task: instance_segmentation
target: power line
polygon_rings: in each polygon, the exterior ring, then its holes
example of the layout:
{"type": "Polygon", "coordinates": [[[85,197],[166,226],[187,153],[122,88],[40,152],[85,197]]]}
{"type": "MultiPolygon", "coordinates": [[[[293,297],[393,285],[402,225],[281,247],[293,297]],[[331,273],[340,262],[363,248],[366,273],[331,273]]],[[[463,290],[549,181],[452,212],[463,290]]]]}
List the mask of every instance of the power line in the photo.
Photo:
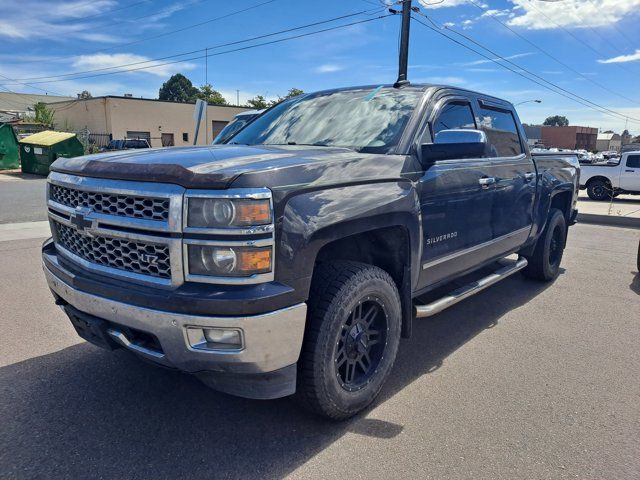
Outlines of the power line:
{"type": "MultiPolygon", "coordinates": [[[[632,118],[615,111],[602,106],[564,88],[527,69],[504,57],[488,48],[469,36],[455,30],[449,27],[444,27],[446,29],[451,31],[489,52],[495,56],[534,77],[548,84],[557,89],[601,109],[605,110],[613,114],[621,116],[623,118],[632,118]]],[[[435,24],[434,21],[419,11],[418,13],[428,19],[431,23],[435,24]]],[[[640,119],[633,119],[636,120],[640,123],[640,119]]],[[[441,24],[439,27],[443,28],[441,24]]]]}
{"type": "MultiPolygon", "coordinates": [[[[45,92],[45,94],[51,93],[55,95],[61,96],[65,96],[65,95],[58,93],[55,92],[51,90],[45,89],[40,88],[30,84],[21,82],[17,82],[16,80],[6,76],[2,74],[0,74],[0,78],[1,77],[5,79],[10,80],[18,84],[31,87],[37,90],[39,90],[45,92]]],[[[0,85],[1,86],[12,93],[19,93],[17,92],[13,92],[5,87],[4,85],[0,85]]]]}
{"type": "MultiPolygon", "coordinates": [[[[629,42],[629,46],[634,49],[636,49],[634,42],[630,37],[628,37],[626,33],[615,24],[617,23],[612,23],[612,27],[624,38],[629,42]]],[[[595,0],[589,0],[596,8],[600,8],[600,6],[595,3],[595,0]]]]}
{"type": "MultiPolygon", "coordinates": [[[[267,45],[279,43],[286,41],[344,28],[355,25],[365,23],[392,16],[392,14],[387,14],[358,21],[305,33],[265,42],[215,53],[209,53],[208,56],[217,56],[267,45]]],[[[102,76],[136,71],[168,65],[193,60],[205,58],[205,55],[198,55],[170,62],[158,63],[151,65],[129,69],[126,69],[110,72],[97,73],[92,75],[86,75],[70,78],[51,80],[43,80],[32,82],[38,84],[70,81],[87,78],[92,78],[102,76]]],[[[201,53],[212,48],[208,48],[195,51],[201,53]]]]}
{"type": "MultiPolygon", "coordinates": [[[[443,32],[440,28],[434,27],[423,22],[419,18],[411,17],[418,23],[455,43],[512,72],[542,87],[555,93],[601,113],[632,121],[636,123],[640,124],[640,119],[629,117],[589,101],[569,92],[569,94],[578,98],[574,98],[554,89],[548,85],[526,75],[520,71],[516,70],[481,52],[459,41],[443,32]]],[[[502,60],[514,64],[496,54],[493,54],[502,60]]],[[[527,73],[529,72],[516,64],[517,68],[527,73]]],[[[433,21],[423,14],[420,14],[431,21],[433,21]]],[[[553,84],[547,81],[547,83],[553,84]]]]}
{"type": "MultiPolygon", "coordinates": [[[[236,45],[266,38],[316,26],[341,20],[370,12],[372,10],[363,10],[365,11],[356,12],[311,23],[279,31],[261,35],[241,40],[219,44],[199,49],[147,60],[107,67],[103,67],[91,70],[79,71],[66,74],[14,79],[17,81],[26,81],[48,79],[55,79],[67,77],[82,78],[77,76],[91,73],[119,69],[125,67],[147,64],[151,64],[145,68],[154,68],[165,64],[157,64],[157,62],[174,58],[181,57],[224,47],[236,45]]],[[[190,59],[181,59],[180,62],[185,61],[190,59]]],[[[33,82],[36,83],[49,83],[47,82],[33,82]]],[[[204,57],[194,57],[198,59],[204,57]]],[[[169,62],[168,64],[179,62],[169,62]]]]}
{"type": "MultiPolygon", "coordinates": [[[[563,26],[554,21],[551,17],[547,16],[544,12],[533,5],[532,0],[528,0],[531,7],[542,15],[548,20],[573,38],[577,42],[586,47],[592,51],[597,55],[605,59],[608,55],[594,48],[589,44],[585,42],[563,26]]],[[[615,64],[620,68],[630,73],[634,74],[636,73],[619,64],[615,64]]]]}
{"type": "Polygon", "coordinates": [[[640,103],[639,102],[611,89],[592,79],[565,63],[524,36],[503,22],[488,10],[484,8],[473,0],[465,0],[469,3],[475,6],[484,12],[487,13],[490,18],[498,23],[515,35],[548,57],[577,75],[604,90],[610,93],[618,96],[633,103],[640,103]]]}
{"type": "MultiPolygon", "coordinates": [[[[239,14],[277,1],[279,0],[268,0],[251,6],[200,22],[182,27],[178,29],[143,38],[129,42],[115,44],[111,46],[99,49],[100,50],[87,51],[66,56],[55,57],[51,57],[47,60],[62,60],[74,58],[83,55],[87,55],[100,53],[122,47],[138,44],[147,41],[167,36],[194,28],[239,14]]],[[[36,63],[35,61],[33,62],[23,62],[26,63],[36,63]]],[[[37,63],[41,63],[39,60],[37,63]]]]}
{"type": "MultiPolygon", "coordinates": [[[[147,0],[143,0],[124,5],[115,9],[104,10],[99,13],[88,15],[86,16],[73,18],[73,20],[82,20],[99,17],[119,11],[127,9],[141,4],[150,2],[147,0]]],[[[75,4],[74,8],[83,5],[88,5],[96,2],[92,1],[88,2],[84,2],[80,4],[75,4]]]]}

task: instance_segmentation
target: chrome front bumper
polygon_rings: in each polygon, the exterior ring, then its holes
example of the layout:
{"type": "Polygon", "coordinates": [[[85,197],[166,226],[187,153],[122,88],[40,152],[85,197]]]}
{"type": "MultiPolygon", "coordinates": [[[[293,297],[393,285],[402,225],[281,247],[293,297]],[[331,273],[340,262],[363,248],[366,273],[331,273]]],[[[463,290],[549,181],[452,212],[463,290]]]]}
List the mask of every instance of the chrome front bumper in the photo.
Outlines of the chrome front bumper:
{"type": "Polygon", "coordinates": [[[108,331],[114,341],[137,354],[153,362],[191,373],[214,372],[224,372],[236,374],[259,374],[276,371],[294,365],[298,360],[302,345],[306,316],[306,304],[302,303],[276,311],[254,316],[224,317],[189,315],[145,308],[115,301],[83,292],[70,286],[54,275],[47,267],[43,265],[46,279],[52,291],[65,302],[81,312],[114,324],[108,331]],[[241,329],[244,342],[242,350],[204,350],[192,347],[187,334],[188,327],[241,329]],[[154,335],[160,343],[161,351],[156,351],[134,343],[117,327],[122,326],[154,335]]]}

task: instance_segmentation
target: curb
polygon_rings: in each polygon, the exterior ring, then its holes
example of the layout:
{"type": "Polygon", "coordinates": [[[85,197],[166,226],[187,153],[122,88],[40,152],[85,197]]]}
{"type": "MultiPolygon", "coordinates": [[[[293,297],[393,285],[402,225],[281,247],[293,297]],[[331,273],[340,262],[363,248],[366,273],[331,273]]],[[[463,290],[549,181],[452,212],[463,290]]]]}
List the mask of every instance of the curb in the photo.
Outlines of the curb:
{"type": "Polygon", "coordinates": [[[579,213],[577,217],[577,222],[587,224],[596,224],[600,225],[633,228],[640,229],[640,218],[610,215],[603,215],[579,213]]]}

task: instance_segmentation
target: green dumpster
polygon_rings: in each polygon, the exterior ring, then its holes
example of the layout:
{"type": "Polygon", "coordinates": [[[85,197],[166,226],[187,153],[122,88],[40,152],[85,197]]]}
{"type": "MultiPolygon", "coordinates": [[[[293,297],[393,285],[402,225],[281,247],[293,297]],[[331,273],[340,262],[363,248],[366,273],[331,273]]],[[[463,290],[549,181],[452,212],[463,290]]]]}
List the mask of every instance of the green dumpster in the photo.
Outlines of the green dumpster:
{"type": "Polygon", "coordinates": [[[48,175],[50,166],[58,157],[72,157],[79,156],[84,154],[84,148],[82,144],[74,133],[50,131],[44,131],[29,136],[20,140],[20,155],[22,171],[26,173],[31,173],[43,175],[48,175]]]}
{"type": "Polygon", "coordinates": [[[0,124],[0,169],[14,169],[19,167],[18,140],[13,128],[10,124],[0,124]]]}

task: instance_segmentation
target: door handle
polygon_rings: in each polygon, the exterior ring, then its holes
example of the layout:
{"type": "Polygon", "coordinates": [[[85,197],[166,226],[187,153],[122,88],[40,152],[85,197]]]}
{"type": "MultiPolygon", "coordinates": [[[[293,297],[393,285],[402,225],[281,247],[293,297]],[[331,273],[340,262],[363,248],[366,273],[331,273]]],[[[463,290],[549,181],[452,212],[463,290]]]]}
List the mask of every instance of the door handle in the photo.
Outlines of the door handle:
{"type": "Polygon", "coordinates": [[[536,174],[532,172],[528,172],[524,174],[524,178],[527,182],[532,180],[535,178],[536,174]]]}
{"type": "Polygon", "coordinates": [[[625,169],[625,172],[629,172],[633,173],[635,171],[632,169],[625,169]]]}
{"type": "Polygon", "coordinates": [[[479,179],[479,184],[480,184],[482,188],[488,188],[488,187],[496,182],[496,179],[492,177],[484,177],[479,179]]]}

